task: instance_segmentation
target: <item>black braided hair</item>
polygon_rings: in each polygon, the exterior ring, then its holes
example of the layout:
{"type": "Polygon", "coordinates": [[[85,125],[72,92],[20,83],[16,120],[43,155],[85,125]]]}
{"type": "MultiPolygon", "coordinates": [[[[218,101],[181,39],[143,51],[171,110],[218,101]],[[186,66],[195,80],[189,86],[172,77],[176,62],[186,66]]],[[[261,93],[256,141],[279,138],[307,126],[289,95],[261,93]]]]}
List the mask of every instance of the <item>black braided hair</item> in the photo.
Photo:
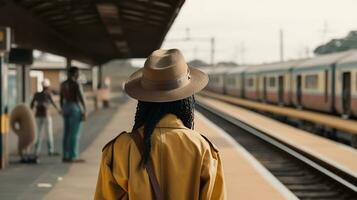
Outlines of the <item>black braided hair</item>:
{"type": "Polygon", "coordinates": [[[142,165],[146,164],[149,158],[151,149],[151,136],[155,128],[157,123],[167,114],[173,114],[177,116],[183,123],[187,128],[193,129],[194,125],[194,111],[195,99],[193,95],[189,97],[184,99],[171,102],[165,102],[161,103],[151,102],[138,101],[135,118],[135,122],[133,128],[135,130],[141,127],[144,127],[143,152],[143,156],[141,162],[142,165]]]}

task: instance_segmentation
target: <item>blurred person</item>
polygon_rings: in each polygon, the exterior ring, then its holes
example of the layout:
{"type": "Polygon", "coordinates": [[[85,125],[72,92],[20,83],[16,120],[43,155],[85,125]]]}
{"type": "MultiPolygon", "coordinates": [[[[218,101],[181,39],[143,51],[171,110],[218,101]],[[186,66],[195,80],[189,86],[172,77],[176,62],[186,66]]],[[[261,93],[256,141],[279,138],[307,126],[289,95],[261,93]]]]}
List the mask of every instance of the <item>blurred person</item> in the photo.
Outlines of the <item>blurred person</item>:
{"type": "Polygon", "coordinates": [[[60,104],[62,109],[64,122],[63,150],[63,162],[84,162],[84,160],[79,158],[79,142],[81,134],[82,123],[86,118],[86,105],[84,97],[83,90],[81,85],[78,81],[79,75],[79,68],[71,66],[68,71],[68,79],[61,83],[60,94],[60,104]]]}
{"type": "Polygon", "coordinates": [[[131,132],[123,132],[104,146],[94,199],[143,199],[147,200],[154,199],[158,200],[167,199],[183,200],[208,199],[225,199],[225,187],[222,166],[218,150],[206,137],[194,130],[194,107],[195,103],[194,94],[204,88],[208,82],[208,78],[206,74],[194,68],[188,67],[180,51],[176,49],[156,50],[148,57],[142,69],[134,73],[125,84],[125,90],[129,96],[138,100],[134,125],[131,132]]]}
{"type": "Polygon", "coordinates": [[[103,86],[102,90],[103,88],[102,100],[103,98],[103,107],[105,108],[109,108],[110,106],[110,88],[111,82],[110,77],[105,77],[103,86]]]}
{"type": "Polygon", "coordinates": [[[24,103],[17,105],[12,109],[10,116],[10,125],[13,131],[18,137],[18,153],[20,157],[20,163],[36,163],[40,160],[30,152],[30,150],[36,138],[36,125],[35,118],[30,107],[24,103]]]}
{"type": "Polygon", "coordinates": [[[52,104],[57,111],[61,113],[60,109],[57,106],[53,100],[50,89],[50,80],[45,78],[42,83],[42,87],[43,87],[42,91],[35,93],[30,105],[31,109],[36,108],[35,115],[37,128],[36,141],[34,147],[34,153],[37,157],[40,155],[43,137],[43,128],[46,133],[47,137],[48,155],[53,156],[59,155],[59,153],[55,151],[54,147],[53,134],[52,118],[49,112],[49,105],[52,104]]]}

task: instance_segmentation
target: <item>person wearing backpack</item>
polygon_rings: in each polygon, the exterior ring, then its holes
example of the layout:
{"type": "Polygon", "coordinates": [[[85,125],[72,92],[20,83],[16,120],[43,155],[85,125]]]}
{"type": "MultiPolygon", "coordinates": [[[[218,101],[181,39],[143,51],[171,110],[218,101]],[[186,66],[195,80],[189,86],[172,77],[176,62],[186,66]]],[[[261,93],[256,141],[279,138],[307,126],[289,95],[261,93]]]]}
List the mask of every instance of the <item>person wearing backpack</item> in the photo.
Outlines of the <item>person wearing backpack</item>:
{"type": "Polygon", "coordinates": [[[138,101],[133,129],[129,132],[123,132],[111,141],[104,147],[94,199],[99,200],[105,199],[168,200],[225,199],[225,186],[222,165],[218,149],[204,136],[194,130],[194,111],[195,101],[194,94],[203,89],[208,84],[208,76],[199,70],[187,65],[181,52],[177,49],[164,50],[160,49],[153,52],[147,59],[143,68],[131,75],[125,84],[125,90],[128,95],[138,101]]]}

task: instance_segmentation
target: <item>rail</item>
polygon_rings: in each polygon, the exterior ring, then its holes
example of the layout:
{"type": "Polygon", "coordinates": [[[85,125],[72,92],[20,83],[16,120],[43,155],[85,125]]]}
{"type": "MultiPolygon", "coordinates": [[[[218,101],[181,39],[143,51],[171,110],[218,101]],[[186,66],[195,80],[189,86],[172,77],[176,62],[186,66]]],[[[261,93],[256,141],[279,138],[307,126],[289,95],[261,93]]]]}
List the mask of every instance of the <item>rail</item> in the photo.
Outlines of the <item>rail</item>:
{"type": "Polygon", "coordinates": [[[230,134],[255,157],[275,176],[300,199],[307,199],[319,197],[326,199],[330,198],[337,199],[352,199],[357,197],[357,181],[356,177],[318,159],[292,146],[257,129],[252,126],[204,104],[198,100],[196,109],[213,121],[230,134]]]}

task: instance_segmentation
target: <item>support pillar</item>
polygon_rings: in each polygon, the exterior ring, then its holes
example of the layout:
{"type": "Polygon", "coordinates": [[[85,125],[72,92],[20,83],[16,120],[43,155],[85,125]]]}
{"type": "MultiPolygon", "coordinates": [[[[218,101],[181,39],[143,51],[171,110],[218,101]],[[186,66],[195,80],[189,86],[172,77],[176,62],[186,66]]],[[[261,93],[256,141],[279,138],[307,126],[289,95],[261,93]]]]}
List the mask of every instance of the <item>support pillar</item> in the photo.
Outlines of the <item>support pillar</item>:
{"type": "Polygon", "coordinates": [[[11,44],[11,33],[9,27],[0,27],[0,169],[3,169],[8,163],[8,135],[9,131],[8,126],[8,109],[7,105],[8,89],[8,77],[7,68],[4,64],[4,59],[5,55],[9,52],[11,44]]]}
{"type": "Polygon", "coordinates": [[[94,109],[97,110],[98,108],[98,96],[97,98],[98,94],[98,66],[93,66],[92,69],[92,89],[93,93],[94,109]]]}
{"type": "Polygon", "coordinates": [[[72,65],[72,59],[68,57],[66,59],[66,75],[68,76],[69,73],[69,69],[72,65]]]}
{"type": "Polygon", "coordinates": [[[7,85],[8,76],[7,69],[3,61],[3,55],[2,57],[0,53],[0,169],[3,169],[8,163],[8,136],[9,130],[8,123],[9,125],[8,116],[8,108],[7,104],[8,90],[8,83],[7,85]]]}
{"type": "Polygon", "coordinates": [[[210,41],[211,45],[211,61],[210,62],[212,63],[210,63],[212,67],[213,67],[215,63],[215,58],[214,60],[215,56],[215,39],[213,36],[210,41]]]}
{"type": "Polygon", "coordinates": [[[103,82],[103,78],[102,65],[99,65],[98,68],[98,88],[102,88],[103,82]]]}
{"type": "Polygon", "coordinates": [[[17,86],[17,102],[20,103],[29,103],[30,101],[30,95],[31,97],[30,90],[31,83],[30,80],[30,67],[25,65],[17,65],[16,69],[17,83],[18,83],[17,86]]]}
{"type": "Polygon", "coordinates": [[[92,87],[93,91],[97,90],[98,86],[98,79],[99,77],[98,78],[99,71],[98,73],[99,69],[98,66],[93,66],[92,69],[92,87]]]}

